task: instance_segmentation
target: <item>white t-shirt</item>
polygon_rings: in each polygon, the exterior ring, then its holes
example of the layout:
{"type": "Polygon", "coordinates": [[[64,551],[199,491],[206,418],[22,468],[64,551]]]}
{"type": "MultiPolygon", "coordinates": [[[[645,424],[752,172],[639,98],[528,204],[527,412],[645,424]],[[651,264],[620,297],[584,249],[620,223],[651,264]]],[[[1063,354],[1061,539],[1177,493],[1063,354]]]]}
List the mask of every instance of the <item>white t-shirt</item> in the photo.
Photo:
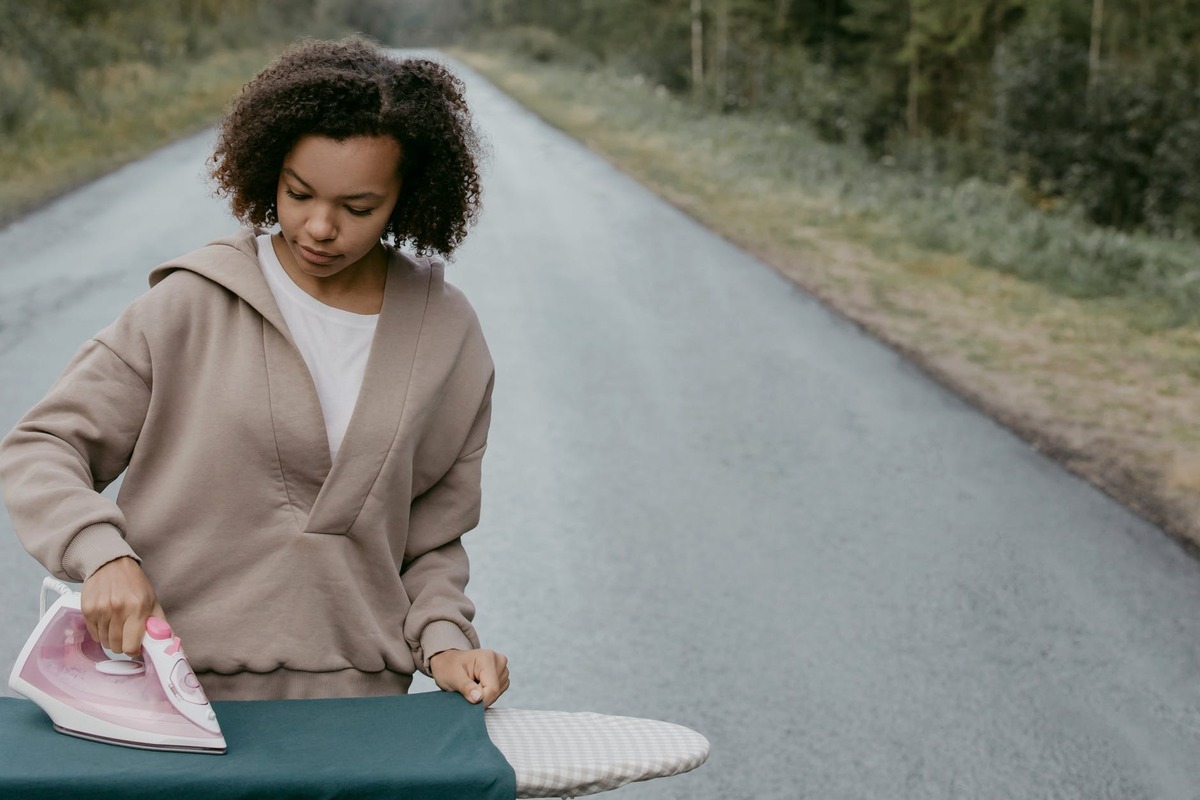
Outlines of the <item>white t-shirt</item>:
{"type": "Polygon", "coordinates": [[[284,270],[275,253],[270,233],[257,236],[260,266],[294,340],[307,365],[314,382],[322,410],[332,459],[336,456],[348,425],[361,388],[378,318],[378,314],[368,315],[358,314],[324,304],[301,289],[284,270]]]}

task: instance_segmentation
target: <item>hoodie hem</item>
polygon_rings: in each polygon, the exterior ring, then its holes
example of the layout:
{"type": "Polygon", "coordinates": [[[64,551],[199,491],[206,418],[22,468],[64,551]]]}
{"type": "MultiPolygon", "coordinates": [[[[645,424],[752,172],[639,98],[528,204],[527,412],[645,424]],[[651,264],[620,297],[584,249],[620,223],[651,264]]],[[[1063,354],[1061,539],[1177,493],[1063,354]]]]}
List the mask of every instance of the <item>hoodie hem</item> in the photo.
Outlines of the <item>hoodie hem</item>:
{"type": "Polygon", "coordinates": [[[322,698],[372,696],[407,694],[412,681],[412,674],[388,671],[376,672],[364,672],[354,669],[348,669],[330,672],[311,672],[281,668],[267,673],[243,672],[228,674],[197,670],[196,674],[206,694],[213,700],[315,699],[322,698]]]}

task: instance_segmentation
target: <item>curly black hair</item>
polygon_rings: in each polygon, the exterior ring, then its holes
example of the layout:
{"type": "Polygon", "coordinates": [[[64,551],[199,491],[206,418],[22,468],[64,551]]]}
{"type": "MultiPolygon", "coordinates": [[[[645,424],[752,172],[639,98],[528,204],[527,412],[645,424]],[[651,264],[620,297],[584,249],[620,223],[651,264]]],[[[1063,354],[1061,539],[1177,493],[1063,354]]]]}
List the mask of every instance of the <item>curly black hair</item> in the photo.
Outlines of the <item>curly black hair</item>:
{"type": "Polygon", "coordinates": [[[220,125],[217,144],[209,161],[219,196],[228,196],[235,217],[249,225],[270,226],[278,221],[276,202],[277,184],[285,156],[304,135],[319,135],[341,141],[355,136],[391,136],[401,145],[401,192],[385,232],[397,246],[407,241],[419,253],[436,252],[449,259],[480,211],[481,195],[478,162],[482,148],[464,99],[463,83],[443,66],[425,59],[394,59],[374,44],[357,36],[334,41],[305,40],[291,46],[245,86],[220,125]]]}

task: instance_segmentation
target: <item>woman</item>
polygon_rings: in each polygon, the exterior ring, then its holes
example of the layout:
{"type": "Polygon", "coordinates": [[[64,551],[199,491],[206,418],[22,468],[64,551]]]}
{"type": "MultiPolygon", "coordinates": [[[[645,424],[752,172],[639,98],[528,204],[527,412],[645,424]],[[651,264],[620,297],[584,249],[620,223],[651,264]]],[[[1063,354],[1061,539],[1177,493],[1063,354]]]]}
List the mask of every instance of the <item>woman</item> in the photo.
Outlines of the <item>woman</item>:
{"type": "Polygon", "coordinates": [[[246,86],[223,122],[211,164],[217,186],[247,230],[166,263],[150,273],[151,289],[81,349],[48,393],[0,444],[0,482],[17,533],[28,551],[59,577],[82,582],[83,609],[91,635],[111,650],[136,654],[148,615],[166,616],[185,641],[192,667],[213,699],[349,696],[405,692],[417,668],[472,702],[492,703],[509,686],[506,658],[479,646],[465,589],[469,564],[460,537],[479,522],[481,462],[490,420],[493,366],[476,317],[465,297],[444,281],[441,262],[402,254],[400,245],[449,257],[479,211],[478,145],[459,81],[437,63],[394,59],[361,39],[294,45],[246,86]],[[116,503],[98,493],[123,472],[116,503]]]}

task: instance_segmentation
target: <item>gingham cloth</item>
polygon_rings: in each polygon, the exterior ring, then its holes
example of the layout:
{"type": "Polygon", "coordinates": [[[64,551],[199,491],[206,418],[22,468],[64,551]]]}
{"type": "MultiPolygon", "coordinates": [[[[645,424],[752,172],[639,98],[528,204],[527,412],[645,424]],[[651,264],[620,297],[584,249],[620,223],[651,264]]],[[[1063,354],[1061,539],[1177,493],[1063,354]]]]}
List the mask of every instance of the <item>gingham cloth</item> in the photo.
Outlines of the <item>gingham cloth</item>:
{"type": "Polygon", "coordinates": [[[660,721],[583,712],[540,711],[490,707],[484,714],[488,735],[516,772],[517,798],[576,797],[615,789],[628,783],[679,774],[700,766],[707,759],[710,744],[705,737],[686,727],[660,721]]]}

